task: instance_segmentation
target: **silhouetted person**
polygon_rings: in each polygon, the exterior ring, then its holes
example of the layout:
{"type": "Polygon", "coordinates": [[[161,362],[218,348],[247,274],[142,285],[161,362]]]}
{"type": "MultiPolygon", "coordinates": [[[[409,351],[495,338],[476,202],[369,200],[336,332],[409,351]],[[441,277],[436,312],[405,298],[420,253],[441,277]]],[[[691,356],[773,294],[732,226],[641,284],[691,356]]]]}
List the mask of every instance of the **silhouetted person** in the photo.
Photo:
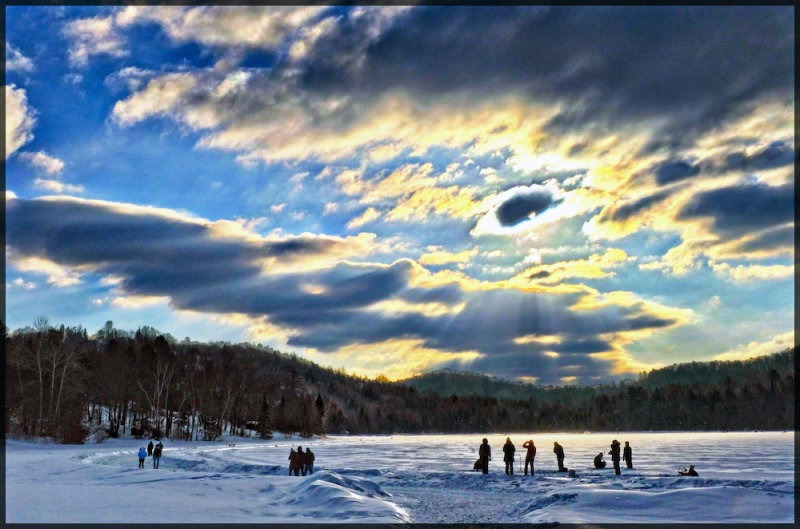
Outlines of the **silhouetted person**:
{"type": "Polygon", "coordinates": [[[601,469],[606,467],[607,463],[603,459],[603,454],[601,451],[594,459],[594,465],[596,469],[601,469]]]}
{"type": "Polygon", "coordinates": [[[534,461],[536,453],[536,448],[532,440],[528,440],[523,444],[523,448],[527,448],[527,452],[525,457],[525,461],[524,474],[527,475],[528,469],[529,464],[530,468],[531,475],[534,475],[534,461]]]}
{"type": "Polygon", "coordinates": [[[144,463],[145,459],[147,456],[147,452],[145,448],[146,447],[140,447],[138,454],[139,463],[138,468],[144,468],[144,463]]]}
{"type": "Polygon", "coordinates": [[[147,455],[152,457],[153,447],[154,446],[152,440],[148,443],[147,448],[147,455]]]}
{"type": "Polygon", "coordinates": [[[690,476],[699,477],[699,474],[695,471],[694,466],[695,465],[690,465],[689,470],[683,469],[679,471],[679,476],[690,476]]]}
{"type": "Polygon", "coordinates": [[[477,458],[473,466],[473,471],[478,471],[482,470],[482,462],[481,458],[477,458]]]}
{"type": "Polygon", "coordinates": [[[303,463],[304,454],[301,446],[298,446],[297,451],[291,449],[289,457],[290,464],[289,469],[289,475],[292,475],[293,472],[295,476],[299,476],[303,463]]]}
{"type": "Polygon", "coordinates": [[[162,453],[163,445],[160,440],[153,449],[152,458],[153,456],[153,468],[158,470],[159,466],[160,458],[162,453]]]}
{"type": "Polygon", "coordinates": [[[481,463],[482,474],[488,474],[488,464],[491,459],[491,449],[487,439],[484,438],[479,448],[479,459],[481,463]]]}
{"type": "Polygon", "coordinates": [[[632,461],[632,450],[630,446],[628,441],[626,441],[623,451],[623,460],[626,462],[627,468],[631,469],[633,468],[632,461]]]}
{"type": "Polygon", "coordinates": [[[568,470],[563,466],[564,457],[564,452],[562,446],[555,442],[554,443],[554,447],[553,452],[556,454],[558,466],[558,472],[564,472],[568,470]]]}
{"type": "Polygon", "coordinates": [[[621,475],[620,464],[620,444],[616,439],[611,442],[611,451],[608,452],[612,457],[612,461],[616,475],[621,475]]]}
{"type": "Polygon", "coordinates": [[[307,473],[309,474],[313,473],[313,467],[315,456],[309,446],[306,450],[304,459],[303,476],[307,473]]]}
{"type": "Polygon", "coordinates": [[[514,460],[515,448],[514,444],[510,440],[508,436],[506,442],[503,447],[505,467],[505,473],[508,475],[513,475],[513,464],[514,460]]]}

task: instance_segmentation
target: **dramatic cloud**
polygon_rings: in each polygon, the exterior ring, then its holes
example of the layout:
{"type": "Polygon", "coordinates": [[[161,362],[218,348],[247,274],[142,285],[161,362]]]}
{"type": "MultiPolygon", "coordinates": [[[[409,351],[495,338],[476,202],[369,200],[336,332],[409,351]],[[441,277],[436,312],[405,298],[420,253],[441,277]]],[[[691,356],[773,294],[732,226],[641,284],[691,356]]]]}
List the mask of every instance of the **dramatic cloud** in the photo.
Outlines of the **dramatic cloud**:
{"type": "MultiPolygon", "coordinates": [[[[748,314],[787,314],[794,252],[794,12],[791,7],[361,6],[139,6],[60,9],[51,16],[21,8],[8,17],[9,39],[38,62],[33,69],[16,47],[8,47],[7,128],[8,183],[7,198],[7,264],[14,270],[43,276],[34,294],[60,318],[84,325],[108,311],[109,320],[147,313],[199,339],[252,339],[363,373],[403,373],[449,365],[541,382],[595,382],[652,367],[660,351],[673,351],[675,360],[706,359],[748,341],[746,327],[768,337],[782,331],[778,317],[750,323],[748,314]],[[724,313],[739,333],[685,348],[676,345],[700,325],[687,307],[702,309],[703,325],[719,325],[724,313]],[[744,299],[753,304],[738,316],[730,309],[744,299]],[[182,325],[189,313],[210,325],[182,325]],[[693,327],[686,335],[669,330],[681,324],[693,327]],[[62,196],[30,198],[38,190],[62,196]]],[[[12,286],[9,323],[28,322],[41,305],[12,286]]]]}
{"type": "Polygon", "coordinates": [[[28,105],[26,94],[24,89],[18,88],[13,84],[5,86],[6,114],[5,113],[6,130],[6,159],[24,145],[33,139],[32,129],[35,123],[34,112],[28,105]]]}
{"type": "Polygon", "coordinates": [[[585,355],[614,351],[613,336],[631,332],[650,332],[685,322],[681,313],[634,301],[596,302],[590,290],[569,295],[529,292],[504,287],[468,292],[454,282],[433,286],[414,285],[426,272],[411,261],[399,260],[389,265],[357,264],[340,260],[324,267],[310,268],[270,266],[263,263],[298,263],[300,259],[337,251],[336,246],[359,247],[358,241],[307,236],[276,241],[252,235],[246,238],[226,224],[211,223],[165,210],[61,197],[34,200],[10,199],[7,204],[9,219],[7,238],[12,254],[11,265],[30,271],[38,271],[25,262],[46,263],[77,282],[79,275],[90,273],[119,278],[116,288],[124,294],[114,304],[120,307],[134,307],[166,300],[179,309],[213,313],[238,313],[253,318],[265,317],[289,334],[288,345],[332,352],[345,351],[356,344],[384,343],[388,340],[418,340],[422,350],[436,350],[444,362],[449,353],[475,352],[471,358],[513,354],[530,356],[530,376],[545,376],[534,368],[546,349],[532,342],[518,343],[516,338],[532,335],[562,335],[562,344],[546,350],[574,351],[573,361],[585,364],[599,377],[610,365],[585,355]],[[594,338],[590,348],[578,347],[590,337],[608,336],[607,340],[594,338]],[[570,308],[579,302],[581,311],[570,308]]]}

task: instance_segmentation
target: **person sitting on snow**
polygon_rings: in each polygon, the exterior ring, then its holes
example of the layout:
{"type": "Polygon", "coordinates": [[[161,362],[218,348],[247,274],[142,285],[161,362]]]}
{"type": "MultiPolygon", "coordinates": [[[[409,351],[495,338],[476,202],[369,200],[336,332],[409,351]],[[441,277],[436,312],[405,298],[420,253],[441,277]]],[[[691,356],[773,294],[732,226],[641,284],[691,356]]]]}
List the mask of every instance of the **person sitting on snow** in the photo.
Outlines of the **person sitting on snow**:
{"type": "Polygon", "coordinates": [[[605,460],[603,460],[603,454],[601,451],[594,459],[594,465],[596,469],[600,469],[605,468],[607,464],[605,460]]]}

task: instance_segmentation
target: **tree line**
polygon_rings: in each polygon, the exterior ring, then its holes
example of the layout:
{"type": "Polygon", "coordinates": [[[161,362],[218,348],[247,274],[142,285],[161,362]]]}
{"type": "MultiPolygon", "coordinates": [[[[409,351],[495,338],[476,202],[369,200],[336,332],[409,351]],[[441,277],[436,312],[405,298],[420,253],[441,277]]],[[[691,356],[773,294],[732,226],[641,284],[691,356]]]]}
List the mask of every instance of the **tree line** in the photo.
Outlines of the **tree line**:
{"type": "Polygon", "coordinates": [[[745,362],[691,363],[658,370],[619,384],[538,388],[533,394],[520,393],[520,398],[498,398],[488,395],[443,394],[416,389],[409,380],[399,383],[380,378],[372,380],[316,365],[302,358],[258,345],[180,341],[147,326],[132,332],[115,329],[110,321],[92,336],[82,327],[54,326],[41,317],[31,326],[6,334],[6,435],[26,437],[50,437],[65,443],[79,443],[96,431],[109,436],[166,437],[190,440],[214,440],[224,434],[271,438],[274,432],[312,434],[513,432],[611,430],[794,429],[794,349],[745,362]]]}

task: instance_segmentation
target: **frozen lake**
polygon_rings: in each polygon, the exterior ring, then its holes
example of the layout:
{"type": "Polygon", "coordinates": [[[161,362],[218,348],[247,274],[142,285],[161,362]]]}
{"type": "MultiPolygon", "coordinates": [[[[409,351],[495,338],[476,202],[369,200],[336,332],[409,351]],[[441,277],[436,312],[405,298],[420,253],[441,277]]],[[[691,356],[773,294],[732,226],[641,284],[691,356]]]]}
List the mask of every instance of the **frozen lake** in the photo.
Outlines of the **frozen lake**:
{"type": "Polygon", "coordinates": [[[537,447],[535,476],[522,476],[515,462],[515,476],[505,476],[501,449],[507,435],[487,435],[494,454],[487,477],[471,470],[483,435],[422,435],[334,437],[318,439],[233,440],[229,443],[167,442],[159,470],[137,468],[136,449],[144,443],[134,440],[111,440],[104,443],[70,447],[6,442],[6,522],[291,522],[330,521],[467,523],[539,522],[586,523],[619,522],[794,522],[794,434],[778,432],[678,433],[511,434],[520,459],[524,440],[533,439],[537,447]],[[317,456],[314,476],[288,477],[288,449],[296,445],[311,446],[317,456]],[[615,476],[607,453],[612,438],[633,448],[634,469],[622,468],[622,476],[615,476]],[[566,466],[576,471],[576,478],[556,472],[553,440],[564,446],[566,466]],[[75,499],[98,494],[101,487],[102,507],[94,511],[75,499]],[[592,458],[602,450],[610,467],[602,470],[593,469],[592,458]],[[699,478],[676,477],[679,468],[695,464],[699,478]]]}

